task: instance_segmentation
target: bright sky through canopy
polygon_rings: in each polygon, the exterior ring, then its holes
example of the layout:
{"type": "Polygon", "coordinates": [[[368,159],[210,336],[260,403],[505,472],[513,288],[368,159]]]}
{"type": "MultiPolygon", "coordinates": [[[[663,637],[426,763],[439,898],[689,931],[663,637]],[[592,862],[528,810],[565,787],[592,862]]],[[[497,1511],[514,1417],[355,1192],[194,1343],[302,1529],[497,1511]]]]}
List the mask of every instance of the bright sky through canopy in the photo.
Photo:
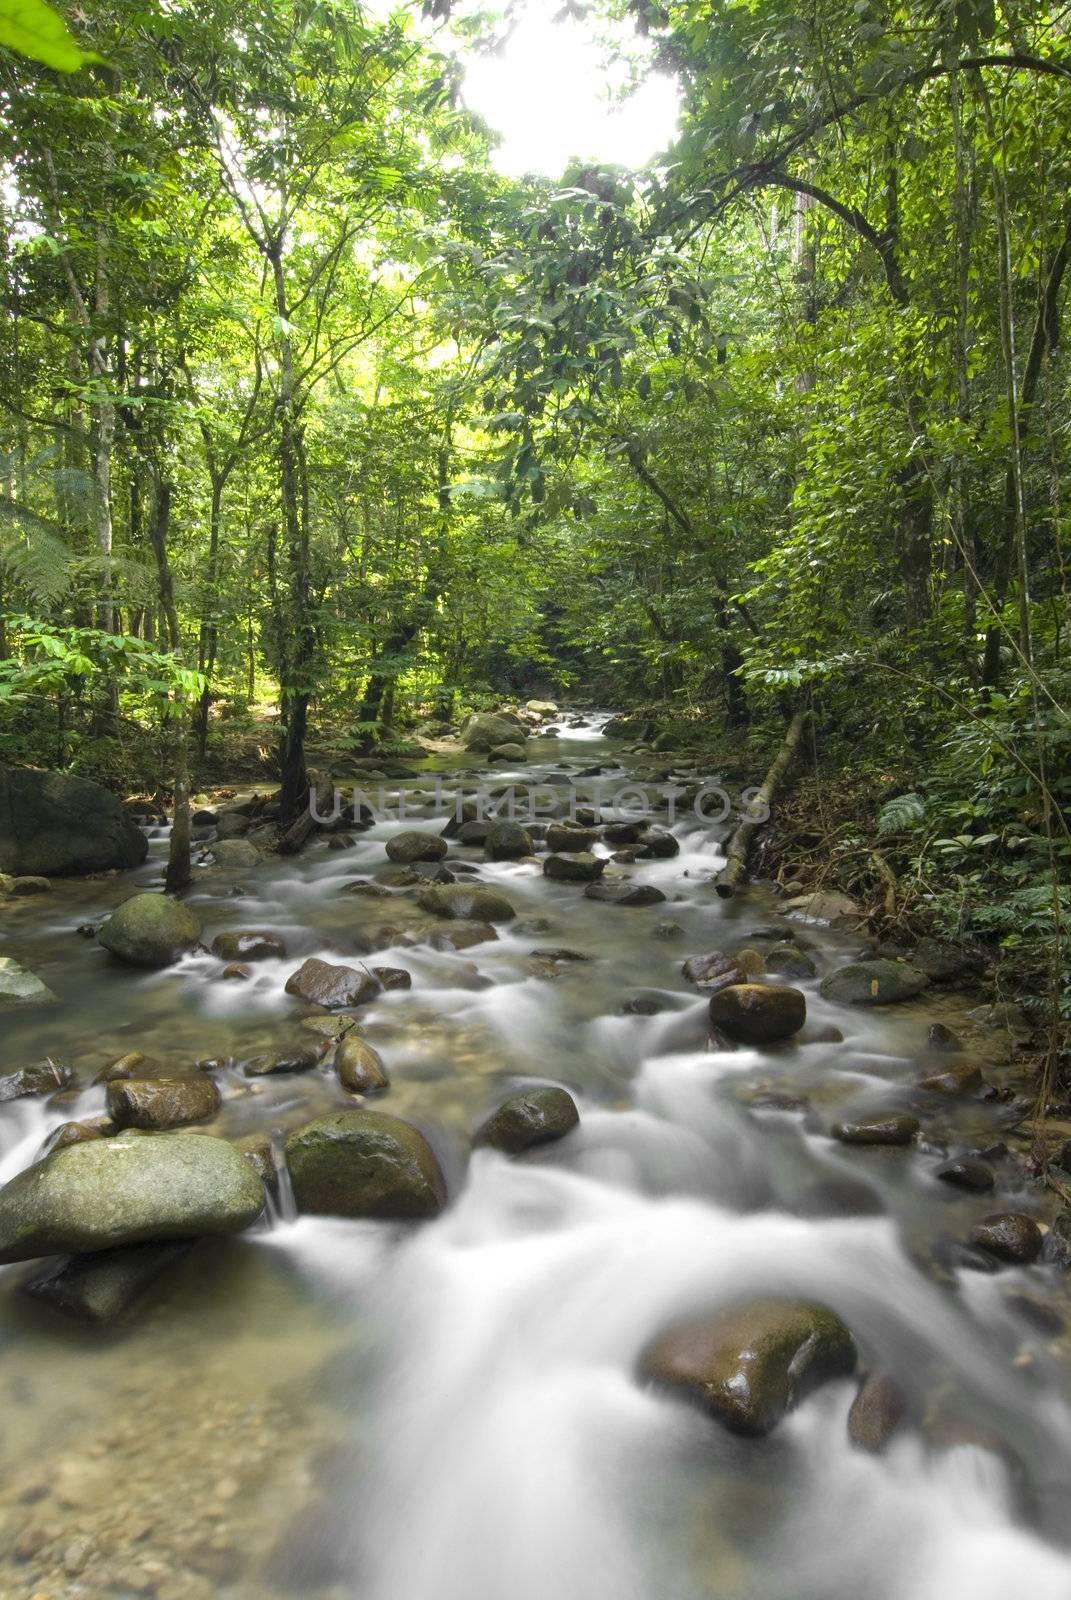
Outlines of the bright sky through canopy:
{"type": "Polygon", "coordinates": [[[604,51],[590,26],[575,20],[555,22],[556,0],[534,0],[529,14],[522,19],[500,55],[474,57],[467,67],[464,89],[466,103],[503,137],[493,159],[500,170],[511,174],[538,173],[558,178],[572,157],[637,167],[668,146],[676,132],[679,103],[676,85],[664,75],[651,75],[635,93],[620,101],[607,95],[624,82],[624,68],[606,64],[604,51]]]}

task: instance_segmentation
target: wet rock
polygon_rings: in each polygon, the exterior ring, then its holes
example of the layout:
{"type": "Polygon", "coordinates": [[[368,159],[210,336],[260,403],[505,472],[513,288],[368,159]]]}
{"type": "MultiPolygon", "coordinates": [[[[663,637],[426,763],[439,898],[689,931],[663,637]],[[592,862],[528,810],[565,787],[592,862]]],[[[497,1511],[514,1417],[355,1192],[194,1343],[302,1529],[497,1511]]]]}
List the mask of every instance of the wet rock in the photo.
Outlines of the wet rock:
{"type": "Polygon", "coordinates": [[[38,1062],[0,1077],[0,1104],[17,1099],[52,1093],[69,1086],[75,1081],[75,1075],[70,1065],[57,1059],[47,1057],[38,1062]]]}
{"type": "Polygon", "coordinates": [[[462,951],[478,944],[499,939],[497,931],[491,924],[467,920],[459,920],[446,925],[431,923],[412,929],[407,937],[406,943],[428,944],[432,949],[443,951],[462,951]]]}
{"type": "Polygon", "coordinates": [[[709,1005],[710,1022],[733,1041],[751,1044],[763,1044],[787,1038],[797,1033],[803,1026],[806,1019],[806,999],[802,992],[790,986],[777,984],[742,983],[728,986],[712,996],[709,1005]]]}
{"type": "Polygon", "coordinates": [[[222,980],[233,981],[246,981],[253,977],[253,969],[246,963],[233,962],[224,967],[220,975],[222,980]]]}
{"type": "Polygon", "coordinates": [[[230,870],[245,870],[257,866],[262,859],[260,849],[251,841],[243,839],[229,839],[216,841],[210,848],[208,854],[213,864],[220,868],[230,870]]]}
{"type": "Polygon", "coordinates": [[[462,727],[462,741],[468,750],[478,752],[488,752],[516,741],[518,737],[518,724],[504,717],[488,713],[476,713],[469,717],[462,727]]]}
{"type": "Polygon", "coordinates": [[[82,874],[138,866],[147,858],[147,839],[116,796],[99,784],[84,778],[4,765],[0,765],[0,871],[17,875],[47,875],[82,874]]]}
{"type": "Polygon", "coordinates": [[[641,822],[618,821],[609,823],[603,828],[603,837],[606,843],[620,846],[636,844],[645,830],[645,825],[641,822]]]}
{"type": "Polygon", "coordinates": [[[175,1240],[132,1245],[94,1253],[67,1257],[21,1285],[21,1291],[67,1316],[94,1323],[112,1323],[125,1316],[159,1278],[182,1259],[192,1247],[192,1240],[175,1240]]]}
{"type": "Polygon", "coordinates": [[[953,1064],[940,1072],[926,1075],[918,1080],[918,1087],[926,1092],[949,1097],[973,1092],[982,1086],[982,1073],[975,1063],[966,1062],[953,1064]]]}
{"type": "Polygon", "coordinates": [[[406,991],[412,988],[412,975],[405,969],[385,966],[372,968],[374,975],[379,982],[384,991],[406,991]]]}
{"type": "Polygon", "coordinates": [[[287,1136],[286,1157],[298,1209],[304,1213],[387,1219],[416,1219],[435,1215],[445,1205],[446,1188],[437,1159],[423,1135],[410,1124],[380,1112],[353,1110],[315,1119],[287,1136]]]}
{"type": "Polygon", "coordinates": [[[34,875],[10,877],[6,885],[6,892],[9,896],[17,898],[26,897],[32,897],[51,892],[52,885],[48,877],[34,875]]]}
{"type": "Polygon", "coordinates": [[[318,1066],[326,1053],[327,1045],[322,1043],[292,1047],[269,1053],[258,1055],[247,1060],[243,1068],[244,1075],[248,1077],[261,1077],[309,1072],[318,1066]]]}
{"type": "Polygon", "coordinates": [[[87,1121],[71,1121],[61,1124],[52,1131],[41,1150],[39,1159],[55,1150],[71,1145],[101,1138],[105,1136],[101,1122],[110,1123],[110,1119],[97,1119],[96,1122],[87,1121]]]}
{"type": "Polygon", "coordinates": [[[961,1041],[953,1031],[943,1024],[935,1023],[928,1028],[927,1043],[929,1048],[940,1052],[959,1052],[963,1047],[961,1041]]]}
{"type": "Polygon", "coordinates": [[[685,937],[685,930],[680,924],[670,921],[664,921],[656,924],[651,930],[651,936],[662,940],[671,941],[685,937]]]}
{"type": "Polygon", "coordinates": [[[555,853],[590,853],[598,837],[597,829],[571,825],[563,822],[554,822],[547,828],[546,839],[548,850],[555,853]]]}
{"type": "Polygon", "coordinates": [[[928,937],[919,940],[911,957],[911,964],[917,970],[923,973],[934,983],[950,982],[980,971],[983,965],[977,954],[962,946],[928,937]]]}
{"type": "Polygon", "coordinates": [[[928,985],[929,980],[925,975],[901,963],[882,959],[875,959],[850,963],[829,974],[821,981],[820,990],[824,998],[838,1003],[866,1006],[891,1004],[914,997],[928,985]]]}
{"type": "Polygon", "coordinates": [[[0,957],[0,1011],[29,1005],[53,1003],[58,997],[41,979],[10,957],[0,957]]]}
{"type": "Polygon", "coordinates": [[[310,1003],[317,1004],[329,1009],[337,1009],[369,1003],[380,991],[379,983],[367,970],[328,963],[317,958],[309,958],[287,980],[285,987],[286,992],[310,1003]]]}
{"type": "Polygon", "coordinates": [[[564,963],[587,962],[592,961],[593,957],[566,947],[541,947],[530,950],[529,954],[533,958],[555,963],[564,963]]]}
{"type": "Polygon", "coordinates": [[[882,1145],[903,1146],[909,1144],[918,1133],[920,1125],[918,1119],[908,1114],[895,1112],[880,1112],[835,1122],[831,1129],[832,1136],[843,1143],[858,1145],[882,1145]]]}
{"type": "Polygon", "coordinates": [[[1064,1207],[1056,1216],[1044,1240],[1043,1257],[1045,1261],[1064,1269],[1071,1268],[1071,1208],[1064,1207]]]}
{"type": "Polygon", "coordinates": [[[719,951],[689,958],[682,965],[682,975],[698,987],[710,992],[715,992],[730,985],[746,983],[750,975],[744,963],[735,955],[719,951]]]}
{"type": "Polygon", "coordinates": [[[278,1174],[277,1174],[271,1138],[267,1133],[252,1133],[233,1140],[234,1148],[239,1151],[256,1175],[266,1187],[276,1185],[278,1174]]]}
{"type": "Polygon", "coordinates": [[[876,1372],[867,1376],[860,1388],[850,1409],[848,1419],[848,1435],[852,1444],[872,1454],[880,1453],[896,1431],[904,1417],[906,1406],[904,1395],[895,1380],[887,1373],[876,1372]]]}
{"type": "Polygon", "coordinates": [[[532,854],[533,842],[530,833],[517,822],[496,819],[489,825],[484,843],[486,858],[491,861],[518,859],[532,854]]]}
{"type": "Polygon", "coordinates": [[[1041,1253],[1044,1240],[1041,1231],[1034,1219],[1021,1213],[1008,1212],[992,1214],[984,1218],[971,1229],[968,1242],[999,1260],[1010,1264],[1023,1264],[1035,1261],[1041,1253]]]}
{"type": "Polygon", "coordinates": [[[940,1180],[954,1187],[972,1192],[980,1193],[992,1190],[995,1185],[995,1176],[990,1168],[980,1162],[964,1158],[952,1161],[939,1168],[936,1175],[940,1180]]]}
{"type": "Polygon", "coordinates": [[[454,873],[441,862],[416,862],[390,875],[386,880],[392,888],[403,888],[436,883],[448,884],[456,881],[454,873]]]}
{"type": "Polygon", "coordinates": [[[390,1086],[390,1080],[382,1059],[376,1050],[357,1037],[351,1034],[340,1041],[335,1052],[335,1070],[340,1083],[349,1092],[363,1094],[375,1094],[384,1092],[390,1086]]]}
{"type": "Polygon", "coordinates": [[[99,1071],[93,1079],[95,1085],[143,1076],[145,1067],[156,1064],[150,1064],[147,1057],[140,1051],[134,1050],[115,1058],[99,1071]]]}
{"type": "Polygon", "coordinates": [[[996,1003],[975,1008],[967,1013],[967,1019],[979,1026],[996,1030],[1006,1030],[1014,1034],[1026,1036],[1031,1032],[1031,1023],[1021,1008],[1013,1003],[996,1003]]]}
{"type": "Polygon", "coordinates": [[[632,997],[624,1001],[621,1006],[622,1014],[633,1015],[650,1016],[658,1014],[666,1010],[666,1003],[661,997],[641,996],[632,997]]]}
{"type": "Polygon", "coordinates": [[[353,835],[346,833],[340,833],[328,837],[327,846],[328,851],[340,852],[354,848],[356,841],[353,835]]]}
{"type": "Polygon", "coordinates": [[[561,1139],[579,1124],[579,1114],[574,1099],[563,1089],[551,1085],[531,1089],[507,1099],[479,1128],[473,1138],[474,1145],[489,1146],[509,1154],[518,1154],[530,1148],[561,1139]]]}
{"type": "Polygon", "coordinates": [[[806,1044],[825,1043],[843,1043],[844,1035],[840,1029],[831,1024],[814,1024],[808,1023],[798,1036],[797,1042],[806,1044]]]}
{"type": "Polygon", "coordinates": [[[100,930],[99,941],[112,955],[126,964],[150,968],[161,968],[172,964],[195,947],[201,938],[202,926],[200,919],[191,908],[165,894],[139,893],[127,900],[109,917],[100,930]]]}
{"type": "Polygon", "coordinates": [[[447,842],[438,834],[416,830],[406,830],[393,836],[386,844],[386,852],[390,860],[406,865],[421,861],[436,862],[445,857],[448,849],[447,842]]]}
{"type": "Polygon", "coordinates": [[[817,975],[817,966],[811,957],[794,944],[787,942],[774,945],[767,954],[765,961],[767,971],[787,977],[801,979],[812,978],[817,975]]]}
{"type": "Polygon", "coordinates": [[[569,855],[551,854],[546,857],[543,864],[543,872],[546,877],[556,881],[591,883],[600,878],[604,871],[606,863],[604,858],[599,858],[587,851],[569,855]]]}
{"type": "Polygon", "coordinates": [[[854,918],[863,914],[860,905],[850,897],[836,891],[813,891],[792,896],[784,902],[786,909],[815,921],[834,923],[843,918],[854,918]]]}
{"type": "Polygon", "coordinates": [[[636,842],[641,859],[667,859],[679,854],[680,846],[678,840],[671,834],[660,829],[647,828],[641,832],[636,842]]]}
{"type": "Polygon", "coordinates": [[[120,1134],[112,1138],[76,1144],[56,1151],[19,1174],[0,1190],[0,1260],[9,1262],[46,1254],[91,1252],[147,1240],[233,1233],[251,1225],[264,1206],[264,1188],[239,1153],[224,1140],[202,1136],[120,1134]]]}
{"type": "Polygon", "coordinates": [[[605,904],[623,907],[641,907],[664,902],[667,897],[662,891],[652,885],[613,881],[611,882],[592,882],[585,887],[584,894],[586,898],[605,904]]]}
{"type": "Polygon", "coordinates": [[[213,953],[226,962],[247,962],[268,959],[286,958],[287,953],[286,944],[281,936],[266,930],[241,929],[222,932],[214,937],[211,946],[213,953]]]}
{"type": "Polygon", "coordinates": [[[485,846],[491,827],[491,822],[479,820],[470,820],[462,823],[457,829],[456,836],[459,844],[471,847],[485,846]]]}
{"type": "Polygon", "coordinates": [[[200,1073],[182,1076],[121,1080],[110,1082],[105,1093],[108,1114],[120,1129],[134,1128],[157,1131],[209,1120],[218,1112],[222,1101],[219,1089],[212,1077],[200,1073]]]}
{"type": "Polygon", "coordinates": [[[510,901],[497,890],[473,885],[457,884],[430,888],[419,896],[417,903],[424,910],[436,916],[488,924],[500,923],[512,920],[516,913],[510,901]]]}
{"type": "Polygon", "coordinates": [[[658,1337],[645,1351],[641,1363],[644,1374],[660,1386],[671,1388],[709,1413],[732,1432],[748,1436],[766,1436],[801,1399],[824,1383],[851,1374],[856,1364],[855,1344],[843,1322],[828,1307],[804,1301],[761,1299],[679,1323],[658,1337]]]}
{"type": "Polygon", "coordinates": [[[488,758],[489,764],[513,764],[527,761],[527,753],[525,745],[515,739],[497,746],[490,751],[488,758]]]}

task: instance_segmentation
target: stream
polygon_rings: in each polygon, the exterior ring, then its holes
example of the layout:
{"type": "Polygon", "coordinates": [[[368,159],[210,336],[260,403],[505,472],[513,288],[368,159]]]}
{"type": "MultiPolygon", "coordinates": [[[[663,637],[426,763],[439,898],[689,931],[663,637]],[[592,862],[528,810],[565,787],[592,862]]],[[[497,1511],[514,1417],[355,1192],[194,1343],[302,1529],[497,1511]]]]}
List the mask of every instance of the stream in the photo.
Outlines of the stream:
{"type": "MultiPolygon", "coordinates": [[[[999,1146],[1007,1106],[974,1094],[920,1110],[916,1084],[935,1020],[961,1033],[995,1085],[1005,1070],[1003,1036],[971,1029],[970,1000],[936,989],[896,1006],[856,1009],[825,1001],[814,979],[788,979],[807,993],[808,1025],[799,1039],[766,1047],[710,1048],[706,996],[681,975],[686,957],[795,935],[822,974],[860,954],[860,937],[790,915],[762,886],[725,902],[712,889],[725,831],[682,807],[671,827],[681,852],[624,869],[668,898],[646,907],[601,904],[528,862],[495,862],[451,839],[448,867],[467,862],[517,908],[496,939],[459,951],[405,943],[406,929],[426,920],[409,890],[346,894],[355,879],[387,882],[386,840],[404,828],[441,828],[426,776],[388,786],[407,795],[407,818],[381,817],[344,850],[316,838],[301,855],[241,869],[199,866],[189,898],[211,938],[223,928],[269,928],[286,939],[287,958],[257,961],[247,982],[221,981],[221,961],[200,952],[159,973],[123,968],[80,932],[137,889],[161,887],[167,835],[155,828],[146,865],[117,877],[64,882],[5,908],[5,947],[56,991],[61,1004],[2,1016],[6,1071],[47,1054],[71,1060],[86,1088],[0,1107],[0,1180],[26,1168],[59,1123],[104,1112],[104,1089],[90,1082],[107,1061],[135,1048],[171,1070],[211,1057],[224,1100],[213,1134],[278,1133],[351,1102],[330,1070],[249,1079],[241,1064],[258,1053],[314,1040],[311,1009],[283,992],[287,977],[307,956],[406,968],[413,982],[362,1007],[361,1034],[385,1059],[392,1085],[375,1107],[416,1123],[439,1155],[451,1200],[437,1220],[413,1225],[295,1216],[284,1185],[268,1220],[238,1238],[201,1243],[159,1283],[129,1325],[88,1329],[17,1293],[34,1264],[2,1268],[0,1600],[125,1596],[398,1600],[991,1600],[1071,1598],[1071,1345],[1064,1275],[1047,1264],[986,1271],[957,1247],[977,1219],[999,1208],[1051,1219],[1046,1201],[995,1148],[996,1194],[968,1194],[936,1179],[943,1156],[999,1146]],[[770,1293],[828,1304],[851,1327],[865,1367],[893,1374],[914,1416],[878,1455],[852,1447],[846,1425],[858,1378],[826,1383],[762,1439],[742,1438],[637,1377],[641,1351],[680,1315],[770,1293]],[[578,1101],[580,1127],[519,1159],[470,1145],[472,1131],[506,1095],[534,1082],[562,1084],[578,1101]],[[914,1107],[924,1134],[907,1148],[840,1145],[827,1130],[847,1110],[914,1107]],[[561,946],[590,959],[553,962],[531,952],[561,946]]],[[[602,736],[603,715],[530,744],[527,766],[476,772],[467,757],[437,763],[458,786],[511,782],[611,792],[645,764],[602,736]]]]}

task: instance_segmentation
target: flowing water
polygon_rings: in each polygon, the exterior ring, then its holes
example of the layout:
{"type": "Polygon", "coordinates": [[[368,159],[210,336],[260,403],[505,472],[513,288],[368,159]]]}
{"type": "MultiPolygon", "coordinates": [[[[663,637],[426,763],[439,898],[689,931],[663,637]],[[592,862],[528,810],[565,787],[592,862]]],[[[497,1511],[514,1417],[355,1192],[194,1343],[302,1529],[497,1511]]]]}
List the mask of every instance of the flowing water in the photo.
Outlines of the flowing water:
{"type": "MultiPolygon", "coordinates": [[[[393,1083],[381,1105],[426,1131],[446,1171],[452,1201],[440,1219],[416,1228],[294,1217],[283,1195],[271,1227],[190,1253],[126,1328],[90,1331],[17,1294],[26,1266],[0,1273],[1,1596],[320,1597],[333,1600],[868,1600],[1069,1599],[1071,1422],[1065,1288],[1051,1267],[975,1271],[948,1248],[987,1210],[1045,1208],[998,1156],[1000,1196],[968,1197],[935,1180],[941,1152],[990,1145],[1001,1136],[1002,1105],[972,1098],[929,1116],[917,1149],[850,1149],[827,1137],[828,1123],[845,1108],[911,1103],[930,1021],[963,1022],[955,999],[861,1012],[827,1004],[810,981],[805,1041],[760,1050],[708,1048],[705,1001],[680,975],[685,955],[763,940],[792,926],[823,969],[858,952],[858,939],[788,920],[761,890],[726,904],[713,893],[718,833],[689,813],[673,823],[681,854],[627,869],[664,890],[667,903],[637,909],[596,904],[528,864],[484,864],[481,850],[450,847],[511,899],[519,915],[495,940],[457,954],[404,943],[405,928],[425,919],[407,892],[376,899],[341,892],[352,879],[389,877],[383,842],[421,812],[426,779],[409,782],[410,820],[380,820],[345,851],[314,842],[302,857],[235,871],[200,869],[191,898],[207,928],[269,927],[286,937],[289,959],[258,963],[248,983],[219,981],[220,962],[202,953],[161,974],[121,969],[79,931],[136,888],[160,886],[164,832],[143,869],[116,879],[57,884],[49,897],[8,903],[5,948],[46,980],[62,1004],[3,1018],[6,1070],[47,1053],[71,1058],[85,1084],[108,1059],[135,1047],[169,1068],[215,1057],[225,1103],[214,1132],[282,1131],[346,1100],[329,1071],[250,1081],[243,1059],[312,1036],[283,982],[306,954],[344,961],[370,949],[413,974],[412,990],[385,993],[362,1013],[362,1033],[384,1055],[393,1083]],[[764,1292],[801,1294],[832,1305],[852,1328],[867,1364],[895,1375],[918,1418],[878,1457],[851,1448],[845,1427],[855,1381],[822,1388],[763,1441],[740,1439],[637,1379],[637,1356],[674,1316],[764,1292]],[[562,1083],[578,1098],[581,1126],[563,1142],[516,1160],[467,1144],[473,1127],[508,1092],[534,1080],[562,1083]],[[592,959],[549,966],[531,950],[564,945],[592,959]],[[750,1105],[771,1086],[799,1099],[798,1110],[750,1105]],[[652,1016],[621,1009],[635,998],[659,1006],[652,1016]],[[1040,1332],[1033,1300],[1055,1308],[1040,1332]],[[807,1038],[836,1026],[842,1042],[807,1038]]],[[[15,1102],[0,1110],[0,1179],[27,1166],[57,1123],[103,1110],[102,1088],[55,1103],[15,1102]]],[[[598,720],[556,741],[533,741],[531,767],[493,780],[573,777],[601,765],[604,792],[626,778],[598,720]]]]}

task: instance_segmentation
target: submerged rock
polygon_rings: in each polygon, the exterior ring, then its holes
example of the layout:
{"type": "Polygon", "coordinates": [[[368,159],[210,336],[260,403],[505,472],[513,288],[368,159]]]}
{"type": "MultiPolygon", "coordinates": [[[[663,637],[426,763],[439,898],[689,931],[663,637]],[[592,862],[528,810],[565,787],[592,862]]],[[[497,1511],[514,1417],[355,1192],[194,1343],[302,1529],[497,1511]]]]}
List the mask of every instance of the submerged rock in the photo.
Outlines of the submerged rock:
{"type": "Polygon", "coordinates": [[[947,1096],[954,1096],[972,1092],[980,1088],[983,1080],[979,1067],[973,1063],[955,1063],[937,1073],[933,1073],[918,1079],[918,1087],[927,1092],[947,1096]]]}
{"type": "Polygon", "coordinates": [[[848,1434],[853,1445],[874,1454],[880,1453],[900,1425],[906,1410],[905,1398],[898,1384],[889,1374],[878,1372],[868,1375],[859,1390],[849,1412],[848,1421],[848,1434]]]}
{"type": "Polygon", "coordinates": [[[416,862],[437,862],[446,856],[448,849],[447,841],[438,834],[416,830],[406,830],[395,835],[386,842],[386,853],[390,860],[400,864],[409,865],[416,862]]]}
{"type": "Polygon", "coordinates": [[[667,897],[663,892],[653,885],[614,881],[589,883],[584,890],[585,897],[600,903],[626,907],[642,907],[666,901],[667,897]]]}
{"type": "Polygon", "coordinates": [[[775,984],[741,983],[728,986],[713,995],[709,1003],[710,1019],[713,1025],[734,1041],[752,1044],[773,1042],[790,1037],[802,1028],[806,1020],[806,998],[801,991],[790,986],[775,984]]]}
{"type": "Polygon", "coordinates": [[[827,975],[821,982],[820,991],[824,998],[838,1003],[865,1006],[891,1004],[914,997],[928,986],[929,980],[925,975],[899,962],[877,958],[848,964],[827,975]]]}
{"type": "Polygon", "coordinates": [[[90,1254],[67,1257],[21,1285],[21,1291],[68,1316],[95,1323],[111,1323],[123,1317],[161,1276],[185,1256],[192,1247],[192,1240],[174,1240],[132,1245],[90,1254]]]}
{"type": "Polygon", "coordinates": [[[286,980],[285,991],[306,1001],[332,1010],[368,1003],[380,992],[380,985],[371,973],[344,965],[328,963],[317,958],[309,958],[286,980]]]}
{"type": "Polygon", "coordinates": [[[432,887],[418,896],[417,902],[421,909],[439,917],[491,924],[512,920],[516,914],[513,906],[506,897],[494,889],[458,883],[432,887]]]}
{"type": "Polygon", "coordinates": [[[117,1127],[158,1131],[208,1120],[218,1112],[221,1104],[220,1090],[212,1078],[202,1073],[194,1075],[152,1078],[115,1080],[108,1084],[106,1092],[107,1111],[117,1127]]]}
{"type": "Polygon", "coordinates": [[[328,1047],[325,1041],[314,1045],[286,1049],[256,1056],[246,1061],[243,1070],[246,1077],[259,1077],[307,1072],[317,1067],[322,1060],[328,1047]]]}
{"type": "Polygon", "coordinates": [[[48,875],[83,874],[138,866],[146,859],[148,840],[117,797],[95,781],[80,777],[4,765],[0,765],[0,871],[20,875],[48,875]]]}
{"type": "Polygon", "coordinates": [[[145,1240],[231,1233],[246,1228],[259,1216],[264,1204],[264,1187],[232,1145],[214,1137],[165,1134],[119,1136],[60,1148],[15,1177],[0,1192],[0,1261],[7,1262],[66,1252],[92,1252],[145,1240]]]}
{"type": "Polygon", "coordinates": [[[336,1074],[342,1086],[353,1093],[372,1094],[384,1092],[389,1086],[390,1080],[383,1062],[378,1052],[362,1040],[351,1034],[344,1038],[337,1047],[334,1062],[336,1074]]]}
{"type": "Polygon", "coordinates": [[[856,1349],[850,1332],[837,1315],[822,1304],[794,1300],[760,1299],[676,1324],[657,1338],[642,1356],[642,1371],[657,1384],[672,1389],[703,1408],[732,1432],[755,1437],[768,1434],[791,1408],[821,1384],[851,1374],[856,1364],[856,1349]]]}
{"type": "Polygon", "coordinates": [[[407,936],[407,943],[422,943],[441,951],[462,951],[480,943],[498,940],[497,930],[489,923],[467,920],[457,920],[445,925],[434,923],[420,925],[410,930],[407,936]]]}
{"type": "Polygon", "coordinates": [[[186,905],[165,894],[139,893],[125,901],[104,923],[98,936],[101,944],[115,957],[127,964],[151,968],[161,968],[174,963],[198,944],[202,931],[201,919],[186,905]]]}
{"type": "Polygon", "coordinates": [[[446,1203],[445,1183],[437,1160],[425,1137],[412,1125],[384,1113],[353,1109],[316,1119],[291,1133],[286,1140],[286,1157],[298,1209],[304,1213],[385,1219],[417,1219],[436,1215],[446,1203]]]}
{"type": "Polygon", "coordinates": [[[228,962],[247,962],[266,959],[286,958],[287,953],[286,944],[281,936],[266,930],[241,929],[222,932],[214,937],[211,948],[214,954],[228,962]]]}
{"type": "Polygon", "coordinates": [[[862,1145],[885,1145],[902,1146],[910,1143],[919,1131],[920,1124],[916,1117],[904,1113],[892,1112],[879,1112],[852,1119],[846,1119],[834,1123],[831,1129],[832,1136],[843,1143],[862,1145]]]}
{"type": "Polygon", "coordinates": [[[766,969],[770,972],[793,978],[811,978],[817,976],[817,966],[813,959],[797,946],[789,941],[775,945],[767,954],[765,960],[766,969]]]}
{"type": "Polygon", "coordinates": [[[511,1097],[502,1103],[478,1129],[473,1137],[474,1146],[487,1145],[509,1154],[518,1154],[530,1148],[561,1139],[579,1124],[579,1113],[575,1102],[568,1092],[556,1086],[546,1086],[531,1089],[511,1097]]]}
{"type": "Polygon", "coordinates": [[[970,1230],[969,1242],[1001,1261],[1012,1264],[1031,1263],[1039,1257],[1044,1242],[1042,1232],[1033,1218],[1020,1213],[994,1213],[984,1218],[970,1230]]]}
{"type": "Polygon", "coordinates": [[[56,1002],[57,996],[41,979],[10,957],[0,957],[0,1009],[8,1009],[26,1005],[51,1003],[56,1002]]]}

